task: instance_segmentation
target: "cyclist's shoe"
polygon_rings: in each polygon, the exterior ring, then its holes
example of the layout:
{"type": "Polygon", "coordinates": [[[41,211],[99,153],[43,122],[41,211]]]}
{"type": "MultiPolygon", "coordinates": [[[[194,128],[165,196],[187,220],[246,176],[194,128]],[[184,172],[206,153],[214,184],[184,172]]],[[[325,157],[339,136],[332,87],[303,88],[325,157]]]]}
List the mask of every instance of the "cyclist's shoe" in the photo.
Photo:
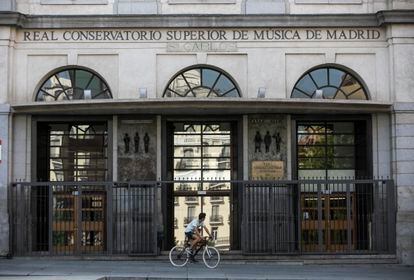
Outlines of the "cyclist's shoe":
{"type": "Polygon", "coordinates": [[[192,263],[196,263],[199,261],[195,259],[193,255],[192,257],[191,255],[190,260],[192,263]]]}
{"type": "Polygon", "coordinates": [[[190,256],[193,256],[193,253],[191,249],[187,247],[185,250],[190,256]]]}

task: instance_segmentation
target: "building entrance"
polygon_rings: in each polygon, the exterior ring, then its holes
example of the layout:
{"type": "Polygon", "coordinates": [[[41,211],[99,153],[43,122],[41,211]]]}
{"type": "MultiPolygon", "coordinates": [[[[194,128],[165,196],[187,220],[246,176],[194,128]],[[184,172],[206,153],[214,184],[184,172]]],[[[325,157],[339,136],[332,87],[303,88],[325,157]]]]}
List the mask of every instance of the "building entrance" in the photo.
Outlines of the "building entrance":
{"type": "MultiPolygon", "coordinates": [[[[36,214],[36,229],[32,232],[36,251],[51,251],[56,254],[93,253],[105,252],[107,204],[106,191],[104,186],[93,184],[79,186],[75,183],[71,185],[61,185],[58,183],[32,188],[32,204],[36,214]],[[48,215],[52,216],[50,225],[48,215]]],[[[103,182],[107,178],[108,166],[107,148],[108,144],[107,135],[107,124],[103,122],[95,123],[76,123],[68,122],[50,123],[39,122],[37,128],[38,139],[37,148],[37,181],[42,182],[103,182]]]]}
{"type": "Polygon", "coordinates": [[[173,190],[170,195],[173,199],[172,215],[173,223],[172,239],[175,244],[184,242],[184,231],[187,225],[203,211],[207,214],[205,225],[217,240],[216,245],[222,249],[230,249],[232,216],[230,212],[231,204],[231,183],[234,166],[234,143],[231,123],[217,122],[199,123],[175,122],[171,124],[172,142],[170,154],[170,168],[173,179],[173,190]]]}

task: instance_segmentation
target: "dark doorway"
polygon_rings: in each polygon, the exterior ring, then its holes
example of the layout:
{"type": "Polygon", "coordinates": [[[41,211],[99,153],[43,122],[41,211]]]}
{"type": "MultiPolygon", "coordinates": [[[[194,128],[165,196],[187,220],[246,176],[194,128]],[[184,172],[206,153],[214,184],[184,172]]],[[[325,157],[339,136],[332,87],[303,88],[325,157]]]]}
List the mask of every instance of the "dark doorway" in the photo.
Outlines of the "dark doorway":
{"type": "Polygon", "coordinates": [[[167,200],[165,211],[166,215],[166,233],[167,249],[175,244],[183,242],[185,228],[190,221],[197,217],[200,212],[205,212],[207,216],[205,223],[210,232],[217,238],[216,246],[226,249],[230,249],[234,243],[234,239],[238,240],[237,234],[234,234],[234,226],[238,224],[237,207],[237,186],[230,181],[237,178],[238,157],[237,136],[237,122],[196,122],[179,121],[175,122],[167,122],[166,144],[167,148],[167,180],[174,182],[167,186],[165,193],[167,200]]]}
{"type": "MultiPolygon", "coordinates": [[[[40,186],[33,187],[32,194],[33,208],[35,212],[35,228],[33,235],[35,250],[40,251],[49,250],[56,254],[91,253],[104,252],[106,245],[106,231],[107,201],[105,188],[96,184],[79,186],[75,183],[71,185],[52,184],[44,187],[40,186]],[[49,248],[49,236],[51,232],[51,244],[52,248],[49,248]],[[49,218],[50,212],[53,217],[49,218]]],[[[101,182],[106,181],[108,174],[108,135],[106,122],[99,122],[93,123],[81,122],[37,122],[37,182],[101,182]]]]}

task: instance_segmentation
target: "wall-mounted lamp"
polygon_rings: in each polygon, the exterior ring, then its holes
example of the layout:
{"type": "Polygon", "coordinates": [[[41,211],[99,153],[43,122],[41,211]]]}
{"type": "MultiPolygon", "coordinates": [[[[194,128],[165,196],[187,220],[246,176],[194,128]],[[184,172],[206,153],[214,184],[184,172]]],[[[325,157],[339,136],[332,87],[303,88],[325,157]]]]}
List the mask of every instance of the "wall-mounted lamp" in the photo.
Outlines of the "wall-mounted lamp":
{"type": "Polygon", "coordinates": [[[323,90],[321,89],[317,89],[315,92],[314,98],[317,99],[322,99],[323,97],[323,90]]]}
{"type": "Polygon", "coordinates": [[[142,98],[147,98],[147,88],[139,88],[139,97],[142,98]]]}
{"type": "Polygon", "coordinates": [[[91,90],[84,90],[84,99],[91,99],[91,90]]]}
{"type": "Polygon", "coordinates": [[[257,95],[258,98],[265,98],[266,92],[266,88],[264,87],[259,87],[257,95]]]}

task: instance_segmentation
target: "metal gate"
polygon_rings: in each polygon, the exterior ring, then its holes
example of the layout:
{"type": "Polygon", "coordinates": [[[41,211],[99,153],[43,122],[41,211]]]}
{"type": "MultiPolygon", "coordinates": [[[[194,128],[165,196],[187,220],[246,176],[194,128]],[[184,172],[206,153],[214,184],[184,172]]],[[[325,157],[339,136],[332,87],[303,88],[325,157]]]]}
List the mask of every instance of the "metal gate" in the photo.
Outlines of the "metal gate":
{"type": "Polygon", "coordinates": [[[327,253],[395,253],[396,196],[393,181],[389,179],[372,179],[366,180],[338,179],[336,180],[308,180],[292,181],[244,182],[243,193],[242,234],[242,250],[244,254],[327,253]]]}
{"type": "Polygon", "coordinates": [[[10,213],[11,219],[11,247],[15,255],[77,255],[86,254],[90,255],[115,254],[157,254],[157,220],[156,213],[157,183],[128,183],[118,184],[110,182],[49,182],[47,183],[16,183],[11,185],[10,213]]]}

